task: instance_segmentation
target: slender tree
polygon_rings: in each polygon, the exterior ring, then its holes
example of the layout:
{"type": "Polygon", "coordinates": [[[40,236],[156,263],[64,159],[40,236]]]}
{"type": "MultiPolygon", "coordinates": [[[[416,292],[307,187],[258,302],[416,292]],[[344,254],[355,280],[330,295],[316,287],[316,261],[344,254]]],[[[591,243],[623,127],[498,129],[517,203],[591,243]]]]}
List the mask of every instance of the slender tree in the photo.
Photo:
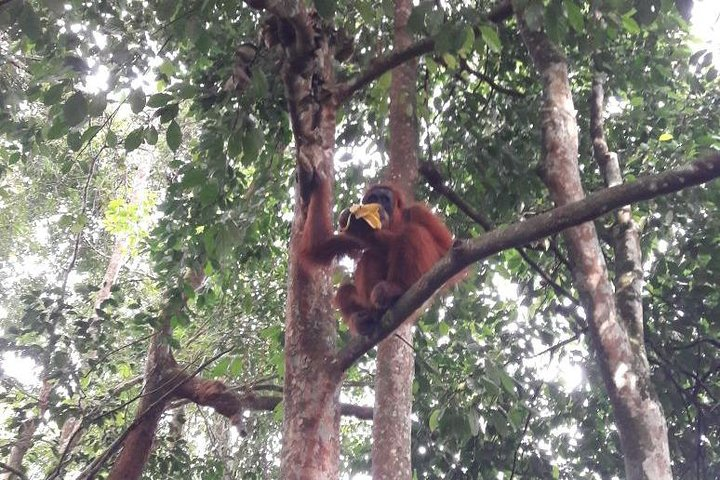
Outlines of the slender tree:
{"type": "MultiPolygon", "coordinates": [[[[376,359],[377,368],[375,384],[375,412],[373,424],[372,473],[374,479],[412,479],[411,452],[411,438],[412,386],[414,370],[413,333],[413,320],[418,315],[414,315],[399,327],[394,334],[379,344],[376,359]]],[[[399,187],[409,201],[413,201],[413,188],[418,176],[416,117],[415,113],[417,74],[417,61],[413,59],[393,69],[390,90],[389,123],[389,159],[388,180],[399,187]]],[[[407,0],[396,0],[394,10],[393,51],[403,51],[412,45],[411,37],[407,30],[407,22],[412,10],[412,2],[407,0]]]]}

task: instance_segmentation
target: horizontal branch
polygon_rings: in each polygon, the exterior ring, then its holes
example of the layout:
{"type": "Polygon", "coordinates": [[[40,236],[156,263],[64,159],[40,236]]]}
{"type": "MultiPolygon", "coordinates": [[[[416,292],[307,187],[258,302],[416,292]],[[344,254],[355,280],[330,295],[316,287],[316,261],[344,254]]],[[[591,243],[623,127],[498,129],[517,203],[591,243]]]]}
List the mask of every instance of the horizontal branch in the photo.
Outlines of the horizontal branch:
{"type": "Polygon", "coordinates": [[[377,332],[367,337],[356,337],[337,353],[336,360],[339,368],[345,370],[382,340],[388,336],[446,282],[471,264],[507,249],[520,247],[566,229],[592,220],[622,206],[671,193],[710,181],[720,175],[720,152],[708,157],[660,174],[645,176],[634,182],[607,188],[592,194],[581,200],[554,209],[523,221],[497,229],[474,239],[456,242],[450,252],[408,290],[384,316],[377,332]]]}
{"type": "MultiPolygon", "coordinates": [[[[3,462],[0,462],[0,469],[6,470],[12,474],[16,475],[19,479],[24,480],[28,480],[28,478],[22,471],[11,466],[3,462]]],[[[2,6],[1,2],[0,6],[2,6]]]]}
{"type": "MultiPolygon", "coordinates": [[[[258,411],[273,411],[282,400],[280,395],[257,395],[251,392],[241,394],[225,386],[224,382],[193,377],[185,382],[176,393],[179,397],[202,406],[210,406],[222,415],[230,419],[232,423],[242,430],[242,415],[245,410],[258,411]]],[[[374,408],[344,403],[340,403],[341,415],[355,417],[362,420],[372,420],[374,408]]]]}

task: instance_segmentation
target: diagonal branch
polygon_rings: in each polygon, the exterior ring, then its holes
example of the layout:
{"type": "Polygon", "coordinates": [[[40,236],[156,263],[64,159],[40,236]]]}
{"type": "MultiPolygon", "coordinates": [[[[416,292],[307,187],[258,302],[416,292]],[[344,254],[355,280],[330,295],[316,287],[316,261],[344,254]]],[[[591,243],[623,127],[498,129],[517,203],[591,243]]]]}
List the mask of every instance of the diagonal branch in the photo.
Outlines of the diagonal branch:
{"type": "Polygon", "coordinates": [[[338,104],[342,104],[354,94],[387,72],[411,59],[433,51],[436,41],[432,38],[425,38],[415,43],[406,49],[388,54],[371,60],[369,68],[355,77],[345,82],[338,85],[335,97],[338,104]]]}
{"type": "Polygon", "coordinates": [[[343,372],[363,355],[390,334],[446,282],[469,265],[509,248],[516,248],[571,227],[590,221],[625,205],[671,193],[712,180],[720,175],[720,153],[715,153],[710,156],[660,174],[648,175],[634,182],[608,188],[592,194],[578,201],[567,204],[523,221],[490,232],[474,239],[457,242],[448,254],[406,292],[384,316],[379,329],[371,336],[354,338],[337,354],[334,360],[343,372]]]}
{"type": "MultiPolygon", "coordinates": [[[[446,185],[439,170],[430,162],[426,161],[421,164],[420,168],[420,172],[434,189],[445,197],[462,211],[470,218],[481,226],[486,232],[495,229],[494,223],[482,213],[475,209],[456,192],[446,185]]],[[[523,248],[517,246],[516,250],[523,259],[547,284],[551,286],[557,295],[565,297],[575,305],[579,305],[579,301],[567,290],[559,284],[538,264],[531,258],[523,248]]]]}
{"type": "MultiPolygon", "coordinates": [[[[365,71],[337,86],[335,97],[337,104],[341,104],[351,98],[353,94],[362,89],[385,73],[409,60],[433,51],[436,41],[432,38],[424,38],[403,50],[380,56],[370,61],[369,67],[365,71]]],[[[502,0],[487,14],[486,19],[494,23],[500,23],[512,16],[513,10],[510,0],[502,0]]],[[[271,3],[271,0],[245,0],[249,5],[271,3]]]]}

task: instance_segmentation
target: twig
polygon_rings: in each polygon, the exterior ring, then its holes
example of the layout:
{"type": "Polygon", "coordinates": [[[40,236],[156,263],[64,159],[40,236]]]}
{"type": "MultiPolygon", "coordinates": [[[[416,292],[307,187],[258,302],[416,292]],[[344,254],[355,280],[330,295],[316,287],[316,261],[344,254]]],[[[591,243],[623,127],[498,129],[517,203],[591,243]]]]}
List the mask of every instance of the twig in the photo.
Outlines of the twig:
{"type": "MultiPolygon", "coordinates": [[[[407,61],[432,51],[435,47],[435,40],[431,38],[423,38],[404,50],[377,57],[371,61],[367,69],[355,77],[338,85],[335,95],[336,103],[341,104],[348,100],[355,93],[365,87],[370,83],[389,71],[407,61]]],[[[489,12],[486,18],[491,22],[499,23],[512,16],[513,10],[510,0],[503,0],[489,12]]],[[[250,5],[264,5],[256,8],[267,8],[266,4],[274,3],[269,0],[245,0],[250,5]]],[[[498,88],[499,92],[505,90],[502,86],[498,88]]]]}
{"type": "MultiPolygon", "coordinates": [[[[516,470],[517,462],[522,442],[527,432],[532,415],[532,410],[528,407],[528,412],[525,420],[523,430],[517,445],[514,452],[513,461],[510,478],[509,480],[513,480],[516,470]]],[[[542,382],[541,384],[537,386],[534,393],[529,402],[530,406],[536,399],[539,393],[542,386],[542,382]]]]}
{"type": "Polygon", "coordinates": [[[586,333],[587,327],[574,335],[563,340],[558,343],[553,345],[542,351],[527,358],[535,358],[543,355],[547,353],[552,353],[561,348],[579,339],[582,334],[586,333]]]}

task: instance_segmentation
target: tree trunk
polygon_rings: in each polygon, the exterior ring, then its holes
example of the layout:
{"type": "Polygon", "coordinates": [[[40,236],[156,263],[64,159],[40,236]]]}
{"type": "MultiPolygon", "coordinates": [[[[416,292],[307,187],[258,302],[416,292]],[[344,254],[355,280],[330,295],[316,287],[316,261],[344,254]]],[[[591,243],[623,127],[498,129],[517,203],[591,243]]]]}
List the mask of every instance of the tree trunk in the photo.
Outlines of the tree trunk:
{"type": "MultiPolygon", "coordinates": [[[[654,395],[644,348],[633,348],[633,342],[642,342],[642,336],[636,338],[637,330],[627,328],[619,319],[612,287],[593,223],[589,222],[566,230],[563,235],[570,255],[573,277],[588,319],[590,335],[598,357],[598,361],[615,416],[625,463],[626,479],[631,480],[658,480],[671,479],[667,429],[661,406],[654,395]]],[[[522,37],[544,84],[544,103],[541,109],[544,163],[544,180],[555,203],[560,206],[580,200],[584,197],[578,166],[578,130],[568,77],[566,59],[542,32],[530,32],[520,19],[522,37]]]]}
{"type": "MultiPolygon", "coordinates": [[[[38,411],[37,415],[23,421],[20,427],[17,438],[8,458],[7,464],[11,469],[22,472],[23,470],[22,466],[24,458],[27,452],[34,443],[33,437],[39,425],[47,410],[49,396],[52,390],[52,385],[49,380],[45,379],[42,384],[38,398],[38,411]]],[[[2,479],[6,480],[20,478],[11,472],[3,473],[2,479]]]]}
{"type": "MultiPolygon", "coordinates": [[[[116,235],[114,244],[110,258],[107,265],[102,284],[96,296],[94,307],[96,309],[100,308],[102,302],[109,298],[111,294],[111,289],[115,282],[121,269],[128,257],[128,241],[129,237],[128,233],[121,233],[116,235]]],[[[132,185],[128,200],[129,204],[135,206],[140,210],[145,199],[146,195],[146,191],[147,179],[151,169],[152,163],[147,161],[139,161],[137,164],[137,170],[132,179],[132,185]]]]}
{"type": "MultiPolygon", "coordinates": [[[[283,77],[296,146],[297,176],[294,219],[291,232],[287,307],[286,312],[283,442],[281,456],[281,477],[290,480],[312,480],[333,479],[339,477],[339,427],[340,419],[339,396],[342,373],[333,361],[336,346],[337,326],[331,301],[333,293],[330,268],[308,269],[299,262],[300,244],[308,207],[301,201],[309,198],[314,187],[331,193],[334,180],[333,163],[336,107],[330,90],[334,83],[332,54],[324,26],[317,15],[309,15],[301,2],[289,23],[294,30],[295,43],[285,46],[283,77]]],[[[325,224],[332,225],[331,200],[324,206],[325,224]]]]}
{"type": "MultiPolygon", "coordinates": [[[[410,480],[412,476],[411,455],[411,432],[412,386],[414,371],[414,353],[412,349],[412,325],[419,314],[415,314],[378,346],[373,429],[372,464],[372,475],[375,480],[410,480]]],[[[418,175],[417,146],[417,135],[414,115],[417,72],[417,61],[411,60],[393,69],[391,81],[389,119],[390,143],[389,181],[401,189],[408,199],[412,200],[412,188],[418,175]]],[[[406,30],[407,21],[412,10],[412,0],[395,0],[394,51],[400,51],[410,46],[412,40],[406,30]]]]}
{"type": "Polygon", "coordinates": [[[140,478],[150,454],[158,424],[169,399],[168,393],[178,384],[170,378],[166,378],[164,374],[171,371],[174,363],[171,356],[168,343],[162,336],[166,334],[167,328],[163,332],[159,332],[154,335],[149,348],[145,368],[145,381],[143,389],[143,394],[136,410],[136,416],[129,433],[123,442],[123,447],[109,475],[108,480],[136,480],[140,478]]]}

